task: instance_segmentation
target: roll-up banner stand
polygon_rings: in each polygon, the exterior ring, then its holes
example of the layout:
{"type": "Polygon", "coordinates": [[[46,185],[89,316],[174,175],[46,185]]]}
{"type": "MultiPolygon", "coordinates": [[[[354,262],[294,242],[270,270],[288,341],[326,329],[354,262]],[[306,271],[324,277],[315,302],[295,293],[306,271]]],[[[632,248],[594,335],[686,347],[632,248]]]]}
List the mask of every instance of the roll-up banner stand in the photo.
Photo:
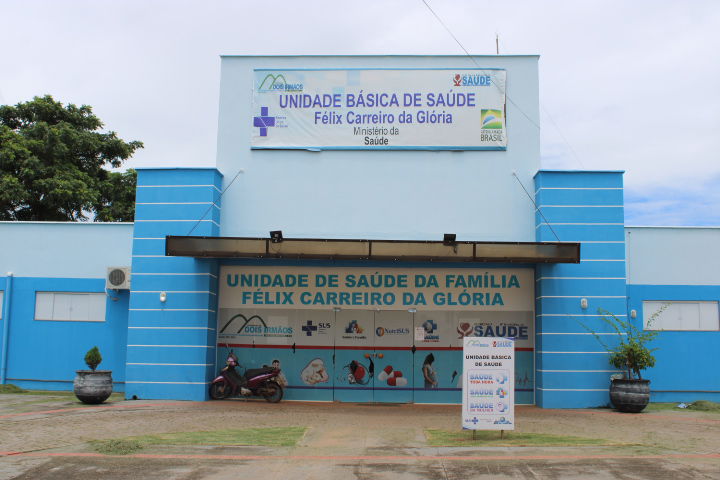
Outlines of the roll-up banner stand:
{"type": "Polygon", "coordinates": [[[514,430],[515,421],[514,414],[514,385],[515,381],[514,362],[514,341],[506,338],[494,337],[475,338],[465,337],[463,348],[462,424],[462,429],[475,430],[514,430]]]}

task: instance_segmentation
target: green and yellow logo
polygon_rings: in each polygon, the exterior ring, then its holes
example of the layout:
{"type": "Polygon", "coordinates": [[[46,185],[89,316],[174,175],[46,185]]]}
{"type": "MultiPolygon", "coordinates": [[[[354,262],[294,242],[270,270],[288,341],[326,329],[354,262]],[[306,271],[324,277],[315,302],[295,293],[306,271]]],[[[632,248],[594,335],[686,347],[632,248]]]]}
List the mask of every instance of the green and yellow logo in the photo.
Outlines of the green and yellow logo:
{"type": "Polygon", "coordinates": [[[259,83],[258,91],[263,92],[275,91],[286,92],[299,92],[303,91],[303,83],[288,83],[283,74],[280,73],[276,75],[267,74],[260,84],[259,83]]]}
{"type": "Polygon", "coordinates": [[[502,110],[488,109],[481,109],[481,129],[503,129],[502,110]]]}
{"type": "Polygon", "coordinates": [[[268,90],[272,89],[277,85],[283,85],[287,83],[285,77],[281,74],[276,75],[271,74],[267,74],[261,83],[259,87],[260,90],[266,89],[268,90]]]}

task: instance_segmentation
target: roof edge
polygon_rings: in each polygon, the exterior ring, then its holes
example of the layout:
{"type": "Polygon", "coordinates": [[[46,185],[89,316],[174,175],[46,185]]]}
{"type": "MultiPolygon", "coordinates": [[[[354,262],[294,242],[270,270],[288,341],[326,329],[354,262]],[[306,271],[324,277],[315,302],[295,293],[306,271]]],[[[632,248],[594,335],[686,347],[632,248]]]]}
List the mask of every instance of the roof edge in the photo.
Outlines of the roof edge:
{"type": "Polygon", "coordinates": [[[0,221],[0,225],[5,224],[43,224],[41,225],[50,224],[75,225],[134,225],[135,222],[81,222],[59,221],[0,221]]]}
{"type": "MultiPolygon", "coordinates": [[[[430,57],[443,58],[467,58],[469,55],[455,54],[427,55],[417,54],[364,54],[360,55],[344,54],[321,54],[323,55],[315,54],[311,55],[303,54],[219,54],[220,58],[295,58],[299,57],[314,58],[395,58],[403,57],[410,58],[426,58],[430,57]]],[[[487,55],[470,55],[470,57],[475,58],[540,58],[540,54],[523,54],[501,55],[485,54],[487,55]]]]}

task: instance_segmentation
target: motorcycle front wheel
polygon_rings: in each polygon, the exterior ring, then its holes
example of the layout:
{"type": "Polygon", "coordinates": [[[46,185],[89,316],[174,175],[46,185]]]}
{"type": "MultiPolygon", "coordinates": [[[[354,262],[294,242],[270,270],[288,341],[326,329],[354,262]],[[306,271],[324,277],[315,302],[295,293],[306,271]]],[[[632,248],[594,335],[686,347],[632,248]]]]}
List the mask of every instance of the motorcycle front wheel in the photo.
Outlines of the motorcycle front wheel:
{"type": "Polygon", "coordinates": [[[226,382],[220,382],[216,383],[211,384],[209,393],[211,398],[217,400],[225,398],[229,396],[230,390],[229,384],[228,386],[226,382]]]}
{"type": "Polygon", "coordinates": [[[261,394],[267,402],[274,403],[278,403],[283,397],[283,389],[281,385],[274,381],[269,381],[264,384],[262,389],[261,394]]]}

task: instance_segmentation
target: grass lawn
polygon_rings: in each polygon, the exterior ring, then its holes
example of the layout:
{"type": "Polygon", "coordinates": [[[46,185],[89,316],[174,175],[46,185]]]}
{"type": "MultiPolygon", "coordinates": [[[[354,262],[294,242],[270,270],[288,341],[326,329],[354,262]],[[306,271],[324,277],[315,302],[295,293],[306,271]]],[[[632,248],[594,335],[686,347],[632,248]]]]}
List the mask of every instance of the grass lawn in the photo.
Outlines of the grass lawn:
{"type": "Polygon", "coordinates": [[[0,394],[10,394],[25,393],[28,391],[23,389],[22,389],[12,384],[1,384],[0,387],[0,394]]]}
{"type": "Polygon", "coordinates": [[[511,431],[505,431],[502,439],[499,431],[476,431],[474,441],[472,430],[437,430],[429,429],[425,431],[429,446],[563,446],[584,446],[615,445],[619,444],[603,439],[533,433],[522,433],[511,431]]]}
{"type": "MultiPolygon", "coordinates": [[[[19,394],[35,396],[42,396],[63,398],[68,397],[76,398],[73,391],[47,390],[29,390],[23,389],[12,384],[2,384],[0,387],[0,394],[19,394]]],[[[119,401],[124,399],[124,392],[113,392],[107,401],[119,401]]]]}
{"type": "Polygon", "coordinates": [[[689,406],[686,408],[680,408],[676,406],[681,402],[659,403],[651,403],[646,407],[645,412],[674,411],[699,411],[715,413],[720,413],[720,403],[702,400],[686,404],[689,406]]]}
{"type": "Polygon", "coordinates": [[[169,433],[164,434],[148,435],[129,437],[122,439],[101,440],[91,442],[96,452],[111,455],[122,455],[135,453],[150,445],[203,445],[226,446],[295,446],[305,433],[307,429],[306,427],[274,427],[271,428],[229,429],[209,431],[169,433]]]}

